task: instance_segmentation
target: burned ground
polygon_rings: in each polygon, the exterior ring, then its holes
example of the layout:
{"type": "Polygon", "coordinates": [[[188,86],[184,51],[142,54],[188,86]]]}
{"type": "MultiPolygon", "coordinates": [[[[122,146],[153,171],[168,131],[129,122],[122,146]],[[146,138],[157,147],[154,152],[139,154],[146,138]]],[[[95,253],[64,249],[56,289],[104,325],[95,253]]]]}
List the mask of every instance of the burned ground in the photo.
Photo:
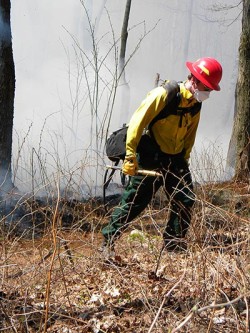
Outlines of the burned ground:
{"type": "Polygon", "coordinates": [[[105,210],[99,200],[93,200],[82,202],[63,199],[46,201],[32,198],[16,201],[9,213],[5,215],[2,207],[1,253],[0,326],[4,332],[176,332],[245,332],[249,330],[250,273],[249,240],[249,184],[215,184],[197,191],[197,202],[188,236],[188,249],[184,252],[162,252],[162,233],[168,212],[168,205],[160,195],[147,210],[131,224],[129,228],[116,243],[115,250],[116,254],[113,260],[106,260],[99,251],[101,240],[100,229],[108,220],[112,204],[105,210]]]}

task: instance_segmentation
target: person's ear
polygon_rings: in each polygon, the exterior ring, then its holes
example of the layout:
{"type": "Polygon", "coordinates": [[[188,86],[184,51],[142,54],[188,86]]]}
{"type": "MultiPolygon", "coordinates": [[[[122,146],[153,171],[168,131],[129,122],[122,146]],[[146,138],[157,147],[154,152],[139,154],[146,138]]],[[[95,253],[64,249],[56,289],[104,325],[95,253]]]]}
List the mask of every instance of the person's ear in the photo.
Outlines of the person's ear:
{"type": "Polygon", "coordinates": [[[196,85],[200,82],[199,81],[196,77],[192,76],[192,83],[195,83],[196,85]]]}
{"type": "Polygon", "coordinates": [[[195,83],[195,77],[192,75],[191,74],[190,81],[191,83],[195,83]]]}

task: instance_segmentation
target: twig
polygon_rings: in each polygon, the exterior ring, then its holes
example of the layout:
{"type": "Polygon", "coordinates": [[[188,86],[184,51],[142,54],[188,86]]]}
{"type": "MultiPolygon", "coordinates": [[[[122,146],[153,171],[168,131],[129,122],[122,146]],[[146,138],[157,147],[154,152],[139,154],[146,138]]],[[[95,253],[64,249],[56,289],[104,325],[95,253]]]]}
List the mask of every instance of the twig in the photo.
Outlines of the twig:
{"type": "Polygon", "coordinates": [[[17,331],[15,327],[13,326],[9,317],[5,310],[5,309],[2,303],[2,301],[0,298],[0,305],[2,312],[2,314],[6,321],[10,326],[7,328],[6,329],[10,328],[14,333],[17,333],[17,331]]]}
{"type": "Polygon", "coordinates": [[[178,331],[195,315],[195,312],[191,312],[184,320],[184,321],[181,322],[176,328],[171,331],[171,333],[174,333],[178,331]]]}
{"type": "MultiPolygon", "coordinates": [[[[232,306],[232,310],[235,316],[235,319],[237,323],[237,333],[239,330],[239,326],[236,309],[232,306]]],[[[220,293],[226,298],[227,302],[231,301],[230,300],[226,293],[221,289],[219,288],[220,293]]],[[[246,290],[245,288],[244,290],[246,290]]]]}
{"type": "Polygon", "coordinates": [[[206,306],[202,308],[197,309],[196,305],[193,309],[194,312],[199,313],[200,313],[209,309],[215,308],[224,307],[231,305],[237,302],[244,297],[248,297],[250,294],[250,293],[246,295],[241,295],[231,301],[223,303],[217,304],[213,304],[206,306]]]}
{"type": "Polygon", "coordinates": [[[181,277],[174,285],[164,296],[161,304],[153,321],[149,329],[148,333],[151,333],[155,324],[156,323],[161,312],[163,306],[166,301],[170,296],[173,291],[182,281],[186,273],[186,267],[181,277]]]}
{"type": "Polygon", "coordinates": [[[213,304],[200,308],[196,305],[191,309],[191,311],[187,317],[175,328],[171,331],[171,333],[175,333],[179,331],[193,316],[207,310],[215,308],[225,307],[233,304],[239,301],[240,299],[245,298],[250,295],[250,294],[246,294],[248,295],[241,295],[231,301],[223,303],[217,304],[213,304]]]}
{"type": "Polygon", "coordinates": [[[246,297],[245,295],[244,299],[246,306],[246,333],[250,332],[249,331],[249,309],[248,302],[246,297]]]}
{"type": "MultiPolygon", "coordinates": [[[[248,226],[249,224],[249,219],[246,219],[242,217],[237,215],[234,213],[232,213],[226,210],[225,209],[215,205],[205,200],[203,200],[207,206],[212,208],[216,210],[222,214],[226,214],[225,213],[232,218],[234,218],[240,221],[241,222],[243,222],[247,224],[248,226]]],[[[201,202],[201,200],[198,199],[196,200],[201,202]]]]}
{"type": "Polygon", "coordinates": [[[57,229],[58,211],[60,198],[60,194],[59,183],[57,185],[57,200],[52,223],[52,232],[54,248],[52,255],[49,272],[48,273],[48,277],[46,290],[45,305],[46,303],[45,310],[44,333],[48,332],[47,331],[47,329],[49,310],[50,296],[51,280],[52,272],[54,264],[54,262],[57,250],[57,229]]]}
{"type": "Polygon", "coordinates": [[[74,262],[72,254],[70,249],[68,245],[66,240],[64,239],[60,239],[63,246],[64,246],[66,254],[67,254],[67,258],[68,257],[70,262],[73,267],[74,267],[74,262]]]}
{"type": "Polygon", "coordinates": [[[158,87],[160,78],[160,74],[158,73],[156,73],[155,82],[155,87],[158,87]]]}

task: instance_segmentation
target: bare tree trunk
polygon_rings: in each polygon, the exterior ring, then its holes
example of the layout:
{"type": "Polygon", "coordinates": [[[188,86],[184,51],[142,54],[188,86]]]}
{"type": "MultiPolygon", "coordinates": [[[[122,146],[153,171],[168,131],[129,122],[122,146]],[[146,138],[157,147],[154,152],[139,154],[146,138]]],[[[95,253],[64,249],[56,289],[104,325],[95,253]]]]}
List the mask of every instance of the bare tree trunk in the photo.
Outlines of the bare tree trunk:
{"type": "Polygon", "coordinates": [[[127,32],[129,18],[131,5],[131,0],[127,0],[126,5],[123,23],[121,34],[121,39],[120,58],[120,62],[119,60],[120,66],[120,72],[122,73],[124,71],[125,61],[126,46],[127,42],[128,34],[128,30],[127,32]]]}
{"type": "Polygon", "coordinates": [[[235,93],[235,114],[233,130],[229,146],[228,157],[228,165],[232,167],[234,170],[235,179],[249,182],[250,174],[250,73],[250,19],[250,0],[243,0],[243,6],[242,29],[239,48],[239,67],[238,78],[235,93]]]}
{"type": "Polygon", "coordinates": [[[1,190],[8,190],[13,186],[11,178],[11,166],[12,144],[13,117],[14,113],[14,103],[15,81],[15,73],[13,56],[10,17],[10,0],[0,0],[0,184],[1,190]]]}
{"type": "Polygon", "coordinates": [[[131,4],[131,0],[127,0],[126,5],[124,16],[122,29],[121,34],[121,43],[120,50],[119,63],[119,67],[120,83],[122,84],[121,99],[120,118],[120,122],[122,123],[126,123],[127,119],[126,118],[129,106],[130,94],[130,90],[129,85],[126,79],[125,70],[125,58],[127,42],[128,34],[128,24],[130,12],[131,4]]]}

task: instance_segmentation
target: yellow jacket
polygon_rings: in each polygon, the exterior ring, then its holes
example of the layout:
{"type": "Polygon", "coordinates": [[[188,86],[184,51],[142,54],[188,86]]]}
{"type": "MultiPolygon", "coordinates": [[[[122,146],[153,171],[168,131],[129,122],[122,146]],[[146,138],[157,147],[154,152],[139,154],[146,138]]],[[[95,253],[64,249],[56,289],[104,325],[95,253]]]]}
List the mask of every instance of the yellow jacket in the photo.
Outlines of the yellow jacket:
{"type": "MultiPolygon", "coordinates": [[[[184,149],[185,153],[184,158],[188,159],[194,143],[200,117],[200,111],[197,114],[193,116],[189,113],[183,115],[182,123],[180,128],[180,115],[170,115],[165,118],[158,121],[153,125],[152,130],[155,139],[163,152],[169,154],[176,154],[181,153],[184,149]]],[[[126,144],[126,155],[135,155],[137,147],[144,129],[149,125],[151,121],[155,118],[167,103],[168,95],[167,90],[162,87],[157,87],[149,92],[147,96],[133,115],[129,123],[126,144]]],[[[184,83],[180,84],[181,101],[179,107],[186,108],[192,107],[197,102],[189,91],[185,88],[184,83]]]]}

